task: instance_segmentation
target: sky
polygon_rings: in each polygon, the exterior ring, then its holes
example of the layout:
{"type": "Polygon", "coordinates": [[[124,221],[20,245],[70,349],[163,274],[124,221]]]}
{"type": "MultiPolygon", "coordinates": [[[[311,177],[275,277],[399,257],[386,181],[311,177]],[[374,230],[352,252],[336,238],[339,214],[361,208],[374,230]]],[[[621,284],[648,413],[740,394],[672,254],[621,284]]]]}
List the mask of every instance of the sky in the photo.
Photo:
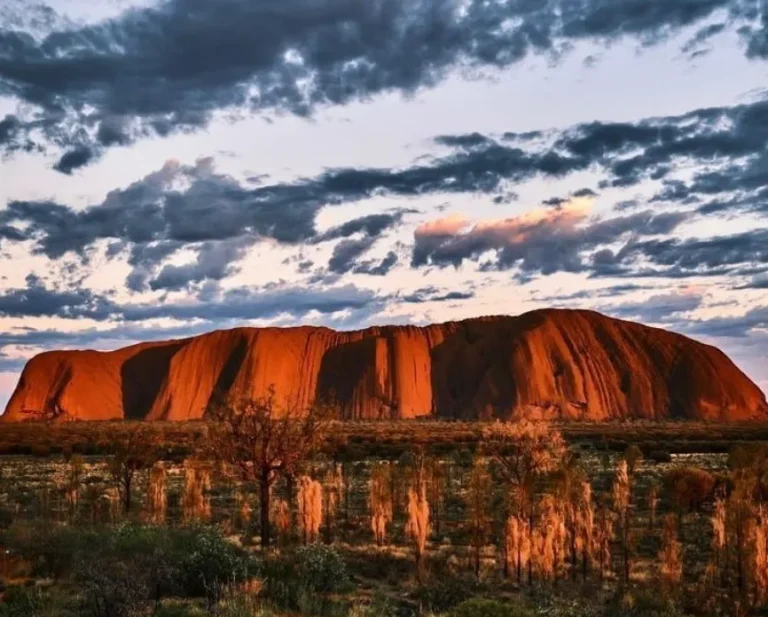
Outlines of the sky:
{"type": "Polygon", "coordinates": [[[765,0],[88,0],[0,0],[0,409],[4,408],[27,358],[51,348],[117,348],[141,340],[173,338],[239,325],[323,325],[346,330],[378,324],[423,324],[494,314],[516,314],[543,307],[583,308],[675,331],[721,348],[766,392],[768,383],[768,11],[765,0]]]}

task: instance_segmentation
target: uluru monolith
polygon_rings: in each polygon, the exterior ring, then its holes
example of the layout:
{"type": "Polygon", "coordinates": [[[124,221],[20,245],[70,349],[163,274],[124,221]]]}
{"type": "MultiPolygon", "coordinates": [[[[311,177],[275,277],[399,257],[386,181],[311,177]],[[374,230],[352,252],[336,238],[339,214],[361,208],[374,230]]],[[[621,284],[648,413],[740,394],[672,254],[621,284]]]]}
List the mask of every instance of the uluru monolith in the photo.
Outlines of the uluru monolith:
{"type": "Polygon", "coordinates": [[[347,419],[400,419],[431,417],[444,419],[537,418],[603,421],[615,419],[768,420],[768,407],[764,393],[719,349],[677,334],[583,310],[545,309],[514,316],[494,316],[428,326],[385,326],[341,332],[321,327],[270,328],[235,328],[172,341],[143,343],[109,352],[86,350],[44,352],[30,359],[1,419],[12,422],[43,413],[87,420],[122,418],[177,421],[202,418],[209,404],[219,395],[235,391],[261,397],[273,386],[279,405],[306,408],[315,401],[335,401],[347,419]]]}

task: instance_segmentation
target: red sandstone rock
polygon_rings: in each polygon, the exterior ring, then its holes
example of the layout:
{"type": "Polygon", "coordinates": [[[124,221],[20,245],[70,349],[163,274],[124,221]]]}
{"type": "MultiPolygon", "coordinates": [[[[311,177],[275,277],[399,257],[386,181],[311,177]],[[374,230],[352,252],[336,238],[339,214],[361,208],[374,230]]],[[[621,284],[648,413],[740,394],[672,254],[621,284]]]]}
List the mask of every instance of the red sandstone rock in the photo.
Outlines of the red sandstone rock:
{"type": "Polygon", "coordinates": [[[389,326],[341,333],[325,328],[237,328],[169,342],[140,344],[110,352],[84,351],[57,351],[40,354],[28,362],[3,417],[6,422],[25,418],[25,412],[58,411],[79,419],[144,418],[150,420],[200,419],[215,392],[245,391],[258,397],[273,385],[280,403],[305,408],[317,400],[336,399],[346,418],[463,418],[516,417],[603,420],[622,418],[718,420],[768,420],[766,397],[720,350],[680,335],[584,310],[537,310],[515,317],[488,317],[425,327],[389,326]]]}

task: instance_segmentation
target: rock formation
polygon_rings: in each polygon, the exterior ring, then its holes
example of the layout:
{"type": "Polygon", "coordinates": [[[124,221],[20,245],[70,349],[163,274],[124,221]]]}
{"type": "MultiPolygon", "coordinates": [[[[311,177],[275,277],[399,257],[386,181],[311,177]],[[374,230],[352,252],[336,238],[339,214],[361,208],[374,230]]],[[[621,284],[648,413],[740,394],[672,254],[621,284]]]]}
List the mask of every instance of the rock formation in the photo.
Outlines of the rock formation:
{"type": "Polygon", "coordinates": [[[36,413],[62,414],[79,419],[113,419],[184,420],[200,418],[216,393],[239,392],[259,397],[273,385],[280,405],[304,408],[319,400],[336,400],[346,418],[373,419],[431,417],[464,419],[510,417],[604,420],[623,418],[716,420],[768,420],[766,397],[720,350],[671,332],[611,318],[587,310],[536,310],[519,316],[487,317],[424,327],[388,326],[348,332],[312,327],[282,328],[237,328],[174,341],[140,344],[110,352],[86,351],[56,351],[39,354],[28,362],[2,419],[19,420],[36,413]]]}

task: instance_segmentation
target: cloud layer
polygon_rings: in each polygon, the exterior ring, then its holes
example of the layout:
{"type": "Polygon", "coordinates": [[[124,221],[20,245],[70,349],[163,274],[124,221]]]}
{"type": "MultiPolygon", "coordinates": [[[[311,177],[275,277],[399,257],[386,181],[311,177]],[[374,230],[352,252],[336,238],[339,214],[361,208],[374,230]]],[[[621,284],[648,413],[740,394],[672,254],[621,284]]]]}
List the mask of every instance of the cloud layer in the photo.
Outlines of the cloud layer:
{"type": "Polygon", "coordinates": [[[140,138],[202,129],[221,111],[288,113],[306,116],[322,105],[340,105],[391,91],[409,93],[438,84],[455,70],[472,71],[509,67],[535,54],[559,57],[580,41],[607,43],[630,39],[644,46],[654,45],[685,29],[695,29],[684,50],[694,52],[724,29],[738,30],[747,57],[768,58],[765,17],[757,0],[593,0],[501,1],[433,2],[429,0],[329,0],[319,4],[310,0],[285,0],[278,5],[241,0],[167,0],[150,7],[131,9],[107,21],[79,26],[57,17],[51,10],[43,11],[35,29],[21,14],[7,15],[0,33],[0,94],[31,105],[34,112],[7,115],[0,123],[0,148],[8,152],[55,146],[61,153],[55,168],[66,175],[94,161],[106,148],[129,144],[140,138]]]}

